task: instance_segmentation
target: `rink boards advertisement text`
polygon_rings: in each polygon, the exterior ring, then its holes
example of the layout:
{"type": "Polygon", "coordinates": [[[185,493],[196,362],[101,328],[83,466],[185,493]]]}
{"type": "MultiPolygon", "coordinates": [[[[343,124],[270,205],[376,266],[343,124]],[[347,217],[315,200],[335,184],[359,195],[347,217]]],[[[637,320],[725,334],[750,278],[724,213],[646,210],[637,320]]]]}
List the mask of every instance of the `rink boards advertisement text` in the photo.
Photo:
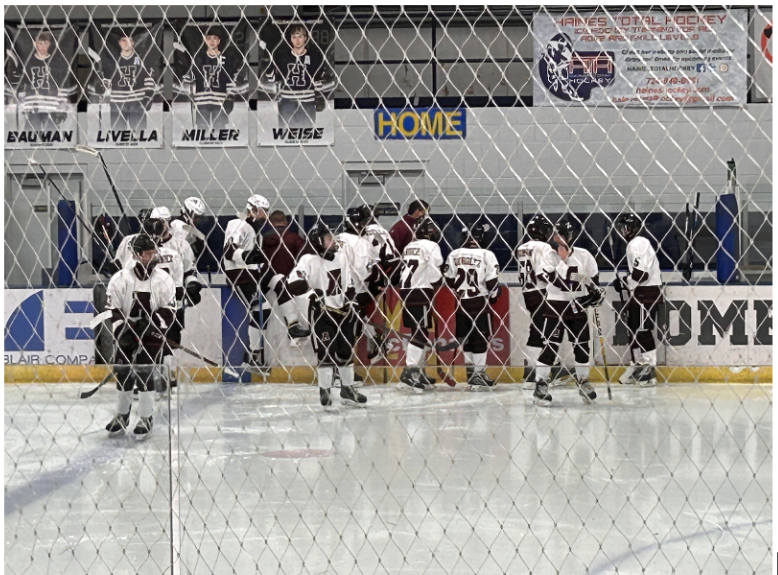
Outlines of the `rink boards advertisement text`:
{"type": "MultiPolygon", "coordinates": [[[[659,323],[667,326],[658,343],[659,364],[670,366],[766,366],[772,364],[772,286],[667,286],[665,290],[666,306],[659,323]]],[[[88,365],[94,363],[93,333],[89,326],[94,316],[91,289],[5,289],[4,365],[8,366],[23,365],[88,365]]],[[[240,348],[243,337],[224,316],[223,311],[229,292],[228,288],[210,288],[203,291],[202,303],[187,310],[183,344],[220,363],[236,345],[240,348]]],[[[529,319],[519,288],[509,288],[496,306],[492,317],[493,333],[488,365],[522,367],[525,357],[523,352],[528,332],[529,319]]],[[[267,359],[271,365],[296,366],[315,366],[316,359],[309,341],[298,347],[290,344],[282,319],[273,311],[267,330],[267,359]]],[[[616,321],[616,310],[622,306],[616,294],[609,289],[607,300],[600,311],[609,365],[623,365],[628,361],[627,332],[623,324],[616,321]]],[[[384,306],[390,325],[388,361],[392,365],[403,365],[405,340],[397,332],[403,332],[400,316],[401,305],[395,294],[390,293],[384,306]]],[[[450,292],[442,290],[435,301],[439,317],[438,337],[447,342],[453,339],[455,302],[450,292]]],[[[192,367],[202,365],[199,360],[178,352],[180,365],[192,367]]],[[[439,359],[444,363],[462,364],[462,355],[449,352],[439,359]]],[[[597,363],[602,363],[595,336],[592,351],[597,363]]],[[[366,350],[363,340],[357,352],[364,362],[366,350]]],[[[562,354],[571,352],[565,343],[562,354]]]]}

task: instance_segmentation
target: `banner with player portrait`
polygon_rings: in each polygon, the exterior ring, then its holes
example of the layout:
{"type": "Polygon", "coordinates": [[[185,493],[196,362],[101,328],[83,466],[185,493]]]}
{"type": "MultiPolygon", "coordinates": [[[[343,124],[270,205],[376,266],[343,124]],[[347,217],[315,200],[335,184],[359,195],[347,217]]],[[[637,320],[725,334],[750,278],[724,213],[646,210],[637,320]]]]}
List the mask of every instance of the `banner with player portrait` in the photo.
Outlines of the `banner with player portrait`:
{"type": "Polygon", "coordinates": [[[755,9],[751,23],[752,51],[753,56],[751,60],[753,68],[752,102],[771,102],[773,87],[772,24],[772,9],[755,9]]]}
{"type": "Polygon", "coordinates": [[[604,104],[622,106],[676,106],[745,105],[747,97],[747,14],[745,10],[694,11],[684,12],[630,11],[585,13],[538,13],[533,18],[534,54],[534,78],[533,97],[535,106],[595,106],[604,104]]]}
{"type": "Polygon", "coordinates": [[[273,20],[268,18],[260,29],[259,85],[256,117],[258,124],[258,145],[264,146],[309,145],[334,145],[335,118],[333,96],[336,85],[336,77],[333,69],[331,42],[334,31],[329,23],[321,20],[311,21],[273,20]]]}
{"type": "Polygon", "coordinates": [[[121,24],[109,23],[92,23],[89,30],[88,45],[85,49],[92,67],[92,71],[86,83],[88,100],[87,113],[87,138],[89,146],[107,148],[129,147],[146,148],[161,148],[163,144],[163,102],[161,87],[164,60],[161,48],[162,21],[155,24],[141,23],[121,24]]]}
{"type": "Polygon", "coordinates": [[[236,22],[195,23],[188,21],[172,21],[175,37],[172,64],[173,97],[172,142],[173,147],[235,147],[248,146],[248,59],[247,52],[254,41],[254,33],[247,20],[243,19],[236,22]]]}
{"type": "Polygon", "coordinates": [[[5,26],[5,84],[4,97],[5,147],[9,149],[54,148],[71,148],[78,143],[76,98],[79,92],[79,87],[72,70],[78,41],[77,31],[67,24],[5,26]]]}

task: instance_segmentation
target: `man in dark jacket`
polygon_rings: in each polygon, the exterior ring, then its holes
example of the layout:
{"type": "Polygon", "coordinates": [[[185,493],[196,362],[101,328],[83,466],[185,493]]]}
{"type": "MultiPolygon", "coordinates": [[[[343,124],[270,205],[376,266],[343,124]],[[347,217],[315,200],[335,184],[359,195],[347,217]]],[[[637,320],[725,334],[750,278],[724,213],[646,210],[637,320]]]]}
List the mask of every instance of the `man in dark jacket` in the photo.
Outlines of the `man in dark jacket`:
{"type": "Polygon", "coordinates": [[[287,218],[281,210],[275,210],[268,216],[272,229],[263,237],[262,248],[270,264],[271,275],[280,274],[287,276],[294,268],[299,257],[302,253],[306,243],[298,234],[289,230],[287,218]]]}
{"type": "Polygon", "coordinates": [[[414,225],[416,221],[421,221],[427,214],[430,205],[425,200],[415,200],[409,205],[407,214],[400,220],[393,225],[389,232],[392,239],[399,254],[402,254],[404,249],[410,242],[414,240],[414,225]]]}

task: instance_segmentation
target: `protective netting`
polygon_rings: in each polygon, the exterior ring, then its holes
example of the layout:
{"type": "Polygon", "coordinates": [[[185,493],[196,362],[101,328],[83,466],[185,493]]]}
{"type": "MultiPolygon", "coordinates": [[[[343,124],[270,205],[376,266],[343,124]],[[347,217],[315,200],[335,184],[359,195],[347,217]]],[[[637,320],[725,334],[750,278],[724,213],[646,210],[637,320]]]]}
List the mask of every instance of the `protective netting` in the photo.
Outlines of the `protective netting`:
{"type": "Polygon", "coordinates": [[[464,7],[60,7],[19,6],[5,8],[5,397],[6,571],[10,573],[330,573],[769,573],[772,559],[772,74],[771,9],[464,7]],[[552,406],[534,405],[535,382],[524,383],[554,336],[531,343],[530,269],[517,252],[535,215],[544,215],[561,235],[570,221],[574,251],[591,253],[601,288],[634,273],[625,240],[613,225],[628,213],[636,217],[661,269],[661,297],[653,308],[656,386],[619,384],[644,366],[646,340],[634,335],[628,294],[607,286],[602,305],[585,309],[589,361],[576,356],[568,334],[551,369],[552,406]],[[112,333],[117,293],[107,286],[122,266],[120,242],[169,209],[194,266],[179,282],[178,315],[185,317],[179,349],[148,373],[156,386],[151,437],[140,443],[134,429],[149,404],[147,396],[132,402],[126,437],[109,437],[105,427],[117,413],[117,346],[112,333]],[[485,356],[460,332],[464,292],[481,289],[465,272],[436,289],[424,355],[416,359],[406,291],[414,254],[392,268],[379,250],[359,261],[351,226],[383,250],[383,227],[401,249],[420,225],[419,213],[427,213],[444,261],[471,236],[495,255],[500,289],[490,285],[485,356]],[[321,222],[337,235],[353,282],[341,288],[350,304],[331,312],[334,300],[295,293],[295,280],[314,281],[314,267],[296,274],[321,222]],[[351,372],[316,353],[321,312],[334,317],[332,339],[346,341],[359,385],[367,406],[350,408],[340,398],[351,372]],[[229,244],[235,223],[258,206],[270,217],[239,246],[229,244]],[[423,377],[439,379],[436,391],[400,391],[395,386],[415,361],[423,377]],[[471,394],[472,370],[480,354],[497,387],[471,394]],[[585,403],[576,384],[584,370],[598,397],[585,403]],[[318,388],[331,377],[333,407],[322,408],[318,388]],[[313,337],[291,339],[288,327],[295,318],[313,337]]]}

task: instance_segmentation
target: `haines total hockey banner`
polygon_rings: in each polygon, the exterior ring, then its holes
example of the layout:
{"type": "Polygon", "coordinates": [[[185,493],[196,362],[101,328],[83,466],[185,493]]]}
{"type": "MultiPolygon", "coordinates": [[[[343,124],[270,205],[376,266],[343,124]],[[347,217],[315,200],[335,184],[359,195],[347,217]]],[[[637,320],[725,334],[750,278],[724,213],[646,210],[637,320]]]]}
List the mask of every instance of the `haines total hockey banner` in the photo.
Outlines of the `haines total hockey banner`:
{"type": "Polygon", "coordinates": [[[161,48],[162,22],[151,24],[139,22],[134,24],[94,23],[89,30],[88,45],[86,49],[92,68],[87,84],[88,105],[87,110],[87,134],[88,144],[95,147],[112,148],[122,147],[159,148],[163,146],[163,105],[161,85],[164,68],[164,60],[161,48]]]}
{"type": "Polygon", "coordinates": [[[533,19],[534,53],[534,106],[600,105],[605,104],[624,106],[679,106],[742,105],[746,103],[747,79],[747,15],[745,10],[691,12],[641,12],[626,10],[618,13],[600,12],[592,13],[536,14],[533,19]]]}
{"type": "Polygon", "coordinates": [[[192,23],[185,21],[173,21],[175,38],[172,63],[173,79],[173,100],[172,143],[174,147],[239,147],[248,145],[248,52],[253,31],[246,19],[235,22],[192,23]]]}
{"type": "Polygon", "coordinates": [[[256,118],[258,122],[258,145],[264,146],[307,145],[334,145],[335,118],[333,96],[336,85],[335,75],[330,60],[332,55],[331,42],[334,36],[332,27],[326,22],[281,21],[268,19],[260,29],[260,45],[259,86],[256,118]]]}
{"type": "Polygon", "coordinates": [[[77,46],[77,32],[67,24],[36,26],[5,26],[5,84],[4,95],[5,147],[10,149],[49,148],[72,148],[77,142],[77,122],[75,98],[79,90],[72,68],[77,46]]]}

